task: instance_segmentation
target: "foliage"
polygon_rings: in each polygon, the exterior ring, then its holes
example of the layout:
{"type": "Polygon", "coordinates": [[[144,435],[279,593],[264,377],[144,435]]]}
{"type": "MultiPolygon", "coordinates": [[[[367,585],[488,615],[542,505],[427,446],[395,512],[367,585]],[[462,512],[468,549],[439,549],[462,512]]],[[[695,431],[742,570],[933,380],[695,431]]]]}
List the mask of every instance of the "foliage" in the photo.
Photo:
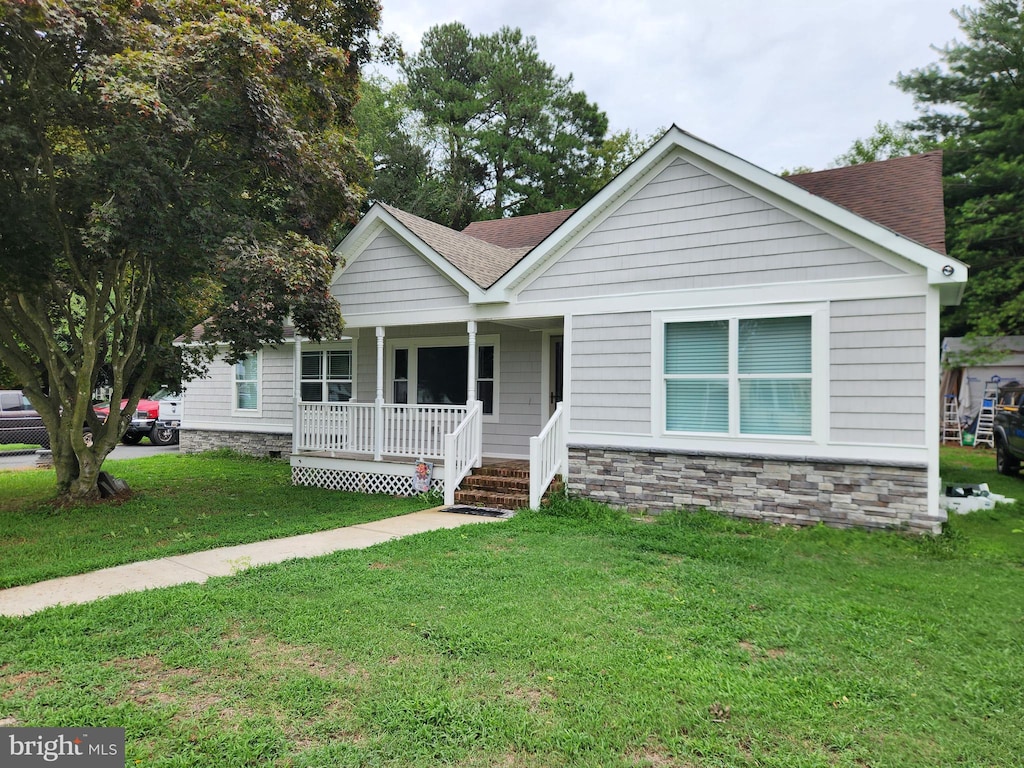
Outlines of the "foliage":
{"type": "Polygon", "coordinates": [[[835,159],[831,167],[842,167],[906,156],[925,152],[935,148],[934,142],[925,137],[920,136],[900,125],[891,125],[880,121],[875,124],[874,134],[865,139],[856,139],[849,150],[835,159]]]}
{"type": "Polygon", "coordinates": [[[315,339],[340,332],[340,310],[327,289],[336,263],[327,246],[338,223],[356,217],[366,164],[354,147],[351,108],[357,97],[355,64],[367,56],[366,38],[379,22],[379,6],[370,0],[337,3],[158,0],[147,3],[109,3],[93,0],[60,3],[4,1],[0,7],[0,194],[0,358],[20,381],[50,431],[59,490],[74,497],[94,495],[97,474],[152,380],[171,384],[202,367],[203,357],[175,354],[172,339],[212,315],[205,338],[228,341],[231,361],[262,344],[279,341],[288,315],[302,334],[315,339]],[[91,393],[104,377],[115,401],[128,400],[119,417],[102,423],[92,411],[91,393]],[[83,424],[92,432],[93,446],[85,445],[83,424]]]}
{"type": "MultiPolygon", "coordinates": [[[[491,35],[475,35],[458,22],[433,27],[424,34],[420,51],[402,62],[408,104],[421,129],[406,132],[407,141],[400,144],[399,163],[410,200],[380,198],[459,230],[475,219],[527,214],[578,206],[597,188],[603,173],[616,162],[616,147],[623,155],[632,150],[627,137],[617,137],[611,145],[606,143],[607,117],[573,86],[572,77],[560,77],[539,55],[535,39],[507,26],[491,35]],[[414,147],[424,147],[423,155],[414,152],[414,147]]],[[[400,194],[400,187],[376,188],[381,193],[400,194]]]]}
{"type": "Polygon", "coordinates": [[[948,243],[951,253],[970,264],[972,273],[962,304],[945,319],[947,335],[962,335],[967,332],[990,336],[1024,334],[1024,82],[1021,77],[1024,66],[1024,10],[1016,0],[983,0],[978,7],[953,12],[965,37],[940,49],[940,62],[899,76],[897,86],[913,95],[921,116],[907,126],[929,141],[940,142],[946,147],[945,162],[948,243]]]}
{"type": "MultiPolygon", "coordinates": [[[[109,725],[126,727],[127,765],[484,766],[860,766],[1014,765],[1023,752],[1024,656],[1020,652],[1021,554],[983,548],[977,543],[984,532],[1024,527],[1020,509],[976,521],[954,545],[892,534],[751,524],[702,513],[680,513],[636,521],[606,508],[558,504],[557,514],[521,513],[516,518],[413,536],[378,546],[246,571],[238,576],[0,621],[0,696],[9,725],[109,725]]],[[[255,512],[271,511],[257,491],[246,499],[255,512]]]]}

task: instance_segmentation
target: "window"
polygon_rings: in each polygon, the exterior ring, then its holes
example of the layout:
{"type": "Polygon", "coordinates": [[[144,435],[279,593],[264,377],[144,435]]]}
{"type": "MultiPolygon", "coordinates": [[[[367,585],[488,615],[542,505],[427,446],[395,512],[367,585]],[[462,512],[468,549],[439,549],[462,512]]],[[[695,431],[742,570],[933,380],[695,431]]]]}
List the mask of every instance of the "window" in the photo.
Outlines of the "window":
{"type": "Polygon", "coordinates": [[[237,409],[241,410],[254,411],[258,409],[258,352],[253,352],[235,365],[235,404],[237,409]]]}
{"type": "Polygon", "coordinates": [[[324,350],[302,352],[300,390],[301,400],[305,402],[346,402],[352,398],[352,356],[350,350],[324,350]]]}
{"type": "Polygon", "coordinates": [[[665,397],[665,428],[669,431],[726,434],[810,436],[812,391],[811,316],[767,318],[735,318],[709,321],[669,323],[665,325],[664,358],[665,397]]]}
{"type": "MultiPolygon", "coordinates": [[[[416,404],[465,404],[468,396],[468,346],[418,346],[411,350],[407,348],[395,348],[393,354],[392,396],[395,403],[408,403],[410,382],[415,380],[416,404]]],[[[496,349],[495,344],[480,344],[477,348],[477,397],[482,403],[484,415],[494,415],[497,384],[496,349]]]]}

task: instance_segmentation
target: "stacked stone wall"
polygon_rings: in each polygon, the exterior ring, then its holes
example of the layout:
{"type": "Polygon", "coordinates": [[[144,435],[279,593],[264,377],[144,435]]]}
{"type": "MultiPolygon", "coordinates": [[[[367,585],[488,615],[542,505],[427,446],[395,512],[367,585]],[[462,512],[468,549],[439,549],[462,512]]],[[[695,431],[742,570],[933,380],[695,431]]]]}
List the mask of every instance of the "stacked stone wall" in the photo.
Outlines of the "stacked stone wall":
{"type": "Polygon", "coordinates": [[[256,456],[288,457],[292,449],[292,434],[209,430],[181,430],[179,433],[181,453],[194,453],[225,448],[229,448],[240,453],[256,456]]]}
{"type": "Polygon", "coordinates": [[[837,527],[889,528],[936,534],[945,518],[929,512],[927,470],[924,465],[897,465],[785,459],[755,455],[741,456],[570,446],[569,492],[631,511],[655,513],[683,509],[706,509],[736,517],[799,525],[822,523],[837,527]]]}

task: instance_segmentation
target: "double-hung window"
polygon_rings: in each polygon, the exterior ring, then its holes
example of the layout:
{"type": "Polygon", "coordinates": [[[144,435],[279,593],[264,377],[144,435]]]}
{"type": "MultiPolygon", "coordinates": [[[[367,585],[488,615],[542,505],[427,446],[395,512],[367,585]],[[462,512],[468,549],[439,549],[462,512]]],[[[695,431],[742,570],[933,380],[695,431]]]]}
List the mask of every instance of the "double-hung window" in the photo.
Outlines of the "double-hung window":
{"type": "Polygon", "coordinates": [[[302,402],[345,402],[352,399],[352,355],[350,350],[302,351],[300,391],[302,402]]]}
{"type": "Polygon", "coordinates": [[[259,384],[258,380],[259,370],[259,352],[252,352],[245,358],[236,363],[234,370],[235,388],[235,406],[238,411],[257,411],[259,407],[259,384]]]}
{"type": "MultiPolygon", "coordinates": [[[[413,345],[394,348],[392,362],[392,398],[394,403],[408,403],[414,397],[417,404],[465,404],[468,396],[468,346],[423,343],[422,345],[413,345]]],[[[497,345],[489,340],[478,344],[476,351],[476,394],[482,405],[482,411],[485,416],[495,416],[498,384],[497,345]]]]}
{"type": "Polygon", "coordinates": [[[691,322],[670,322],[665,325],[664,346],[665,428],[667,432],[706,433],[728,435],[810,436],[812,431],[812,317],[802,316],[731,318],[691,322]]]}

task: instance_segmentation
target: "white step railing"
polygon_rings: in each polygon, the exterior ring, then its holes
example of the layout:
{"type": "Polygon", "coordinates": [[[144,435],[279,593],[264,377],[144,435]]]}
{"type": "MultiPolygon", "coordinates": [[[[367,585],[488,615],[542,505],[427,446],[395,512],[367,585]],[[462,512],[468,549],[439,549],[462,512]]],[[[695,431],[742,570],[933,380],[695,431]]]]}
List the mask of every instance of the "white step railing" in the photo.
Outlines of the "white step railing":
{"type": "Polygon", "coordinates": [[[472,469],[482,465],[482,404],[479,400],[471,403],[466,417],[457,428],[445,436],[444,462],[445,468],[444,491],[444,505],[449,506],[454,504],[455,492],[461,482],[472,469]]]}
{"type": "Polygon", "coordinates": [[[555,476],[560,473],[564,476],[567,474],[567,464],[565,430],[565,421],[562,403],[559,401],[553,414],[539,435],[530,438],[530,509],[538,509],[544,493],[555,476]]]}

